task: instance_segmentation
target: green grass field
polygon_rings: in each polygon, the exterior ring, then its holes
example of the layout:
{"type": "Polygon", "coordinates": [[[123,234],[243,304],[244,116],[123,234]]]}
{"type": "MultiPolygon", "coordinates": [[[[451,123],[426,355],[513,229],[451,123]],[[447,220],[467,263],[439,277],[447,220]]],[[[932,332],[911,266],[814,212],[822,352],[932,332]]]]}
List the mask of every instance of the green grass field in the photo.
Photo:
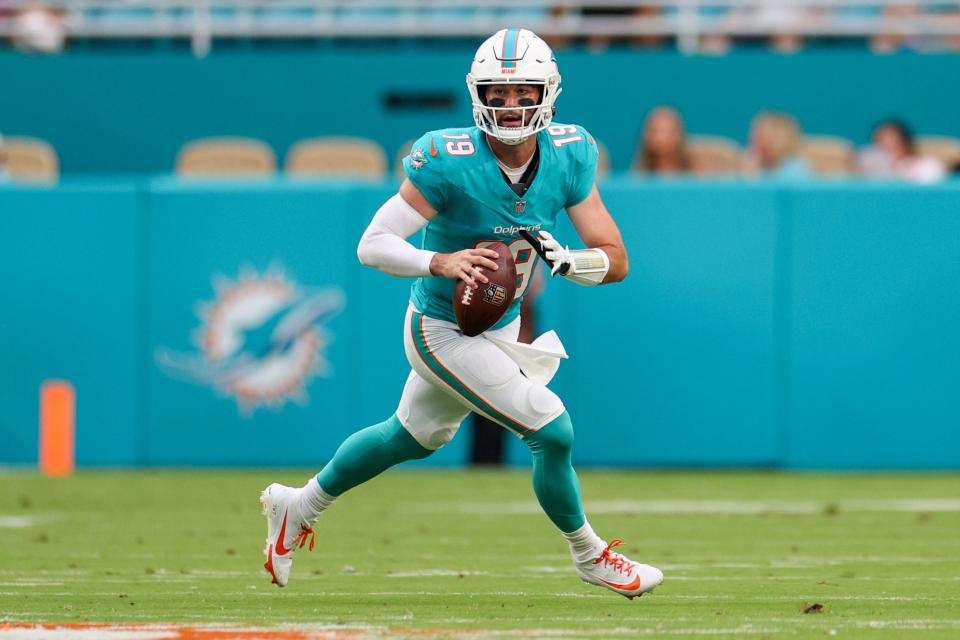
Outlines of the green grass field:
{"type": "Polygon", "coordinates": [[[564,542],[536,507],[527,474],[521,471],[393,471],[347,494],[318,522],[316,551],[298,551],[289,587],[275,588],[262,568],[265,527],[257,499],[261,488],[273,480],[300,486],[308,472],[85,472],[61,481],[22,473],[0,473],[0,640],[24,632],[23,623],[141,623],[300,628],[350,637],[519,637],[540,635],[586,638],[709,636],[719,638],[960,638],[960,475],[846,475],[710,472],[583,472],[584,496],[593,527],[606,538],[622,537],[626,554],[664,569],[667,580],[654,594],[631,601],[577,580],[564,542]],[[804,613],[814,603],[823,609],[804,613]]]}

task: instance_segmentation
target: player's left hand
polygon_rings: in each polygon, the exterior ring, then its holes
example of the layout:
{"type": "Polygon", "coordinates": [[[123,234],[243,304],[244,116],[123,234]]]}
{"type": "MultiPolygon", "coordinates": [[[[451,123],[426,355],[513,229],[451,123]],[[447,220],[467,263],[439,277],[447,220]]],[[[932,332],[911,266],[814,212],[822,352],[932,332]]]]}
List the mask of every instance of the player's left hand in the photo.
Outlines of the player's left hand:
{"type": "Polygon", "coordinates": [[[559,272],[563,275],[569,271],[574,265],[573,257],[569,248],[562,246],[548,231],[542,230],[539,233],[541,243],[544,253],[544,257],[548,260],[552,266],[551,271],[551,277],[559,272]]]}

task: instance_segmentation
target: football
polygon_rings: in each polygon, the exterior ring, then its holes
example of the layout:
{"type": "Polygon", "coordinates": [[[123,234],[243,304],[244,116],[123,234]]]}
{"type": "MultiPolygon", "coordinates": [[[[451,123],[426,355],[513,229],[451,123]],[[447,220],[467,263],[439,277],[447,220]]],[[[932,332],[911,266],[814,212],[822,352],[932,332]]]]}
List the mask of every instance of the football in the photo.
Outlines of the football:
{"type": "Polygon", "coordinates": [[[463,280],[458,280],[454,291],[453,304],[455,315],[461,331],[468,336],[477,336],[496,324],[502,317],[514,299],[516,288],[516,267],[512,254],[503,242],[496,242],[486,247],[497,252],[499,256],[495,261],[499,267],[496,271],[481,270],[489,279],[489,283],[480,283],[476,289],[469,288],[463,280]]]}

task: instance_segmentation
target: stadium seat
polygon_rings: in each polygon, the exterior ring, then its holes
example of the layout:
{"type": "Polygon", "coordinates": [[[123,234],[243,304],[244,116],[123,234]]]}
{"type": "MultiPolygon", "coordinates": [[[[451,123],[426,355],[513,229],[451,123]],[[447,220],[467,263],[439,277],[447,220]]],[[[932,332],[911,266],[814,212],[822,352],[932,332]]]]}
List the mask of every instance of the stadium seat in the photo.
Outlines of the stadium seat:
{"type": "Polygon", "coordinates": [[[849,175],[853,171],[855,156],[854,146],[851,142],[843,138],[831,136],[803,136],[798,151],[798,155],[803,158],[818,175],[827,175],[842,176],[849,175]]]}
{"type": "Polygon", "coordinates": [[[394,171],[396,176],[401,179],[405,177],[405,173],[403,167],[403,159],[410,154],[413,145],[418,139],[414,138],[405,141],[397,150],[394,161],[394,171]]]}
{"type": "Polygon", "coordinates": [[[611,163],[609,151],[606,145],[599,140],[595,140],[598,148],[598,162],[596,176],[598,179],[608,176],[611,170],[611,163]]]}
{"type": "Polygon", "coordinates": [[[697,174],[736,174],[740,168],[740,147],[736,142],[728,138],[712,136],[689,136],[687,146],[692,171],[697,174]]]}
{"type": "Polygon", "coordinates": [[[948,169],[956,166],[960,161],[960,139],[946,136],[916,136],[916,147],[919,154],[923,156],[930,156],[941,160],[948,169]]]}
{"type": "Polygon", "coordinates": [[[40,139],[28,137],[10,137],[4,146],[8,157],[8,169],[14,180],[48,182],[56,182],[59,176],[59,161],[57,153],[50,144],[40,139]]]}
{"type": "Polygon", "coordinates": [[[292,175],[303,176],[307,175],[318,176],[355,176],[381,179],[386,176],[388,163],[386,155],[380,146],[373,141],[361,138],[343,137],[324,137],[302,140],[294,144],[287,153],[285,161],[285,170],[292,175]]]}
{"type": "Polygon", "coordinates": [[[237,175],[264,176],[272,174],[276,171],[276,158],[272,149],[265,143],[256,139],[237,137],[226,137],[222,138],[208,138],[192,141],[183,146],[177,155],[176,164],[176,174],[187,176],[237,175]]]}

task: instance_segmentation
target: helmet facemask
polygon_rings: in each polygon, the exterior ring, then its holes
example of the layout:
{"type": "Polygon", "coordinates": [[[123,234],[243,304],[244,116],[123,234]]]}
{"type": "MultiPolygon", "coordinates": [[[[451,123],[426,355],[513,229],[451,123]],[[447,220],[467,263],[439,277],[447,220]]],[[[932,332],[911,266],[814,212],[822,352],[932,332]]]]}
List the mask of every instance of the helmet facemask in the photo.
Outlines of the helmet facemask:
{"type": "Polygon", "coordinates": [[[555,112],[554,101],[561,91],[559,87],[559,77],[546,79],[512,79],[505,81],[501,78],[478,80],[468,76],[468,84],[473,104],[473,116],[476,124],[481,130],[504,143],[510,145],[521,144],[539,131],[550,125],[555,112]],[[535,104],[524,104],[524,99],[514,106],[498,105],[496,99],[488,100],[486,94],[488,87],[507,84],[536,86],[539,90],[539,97],[535,104]],[[506,112],[519,113],[521,120],[519,125],[512,126],[499,124],[499,116],[506,112]]]}

